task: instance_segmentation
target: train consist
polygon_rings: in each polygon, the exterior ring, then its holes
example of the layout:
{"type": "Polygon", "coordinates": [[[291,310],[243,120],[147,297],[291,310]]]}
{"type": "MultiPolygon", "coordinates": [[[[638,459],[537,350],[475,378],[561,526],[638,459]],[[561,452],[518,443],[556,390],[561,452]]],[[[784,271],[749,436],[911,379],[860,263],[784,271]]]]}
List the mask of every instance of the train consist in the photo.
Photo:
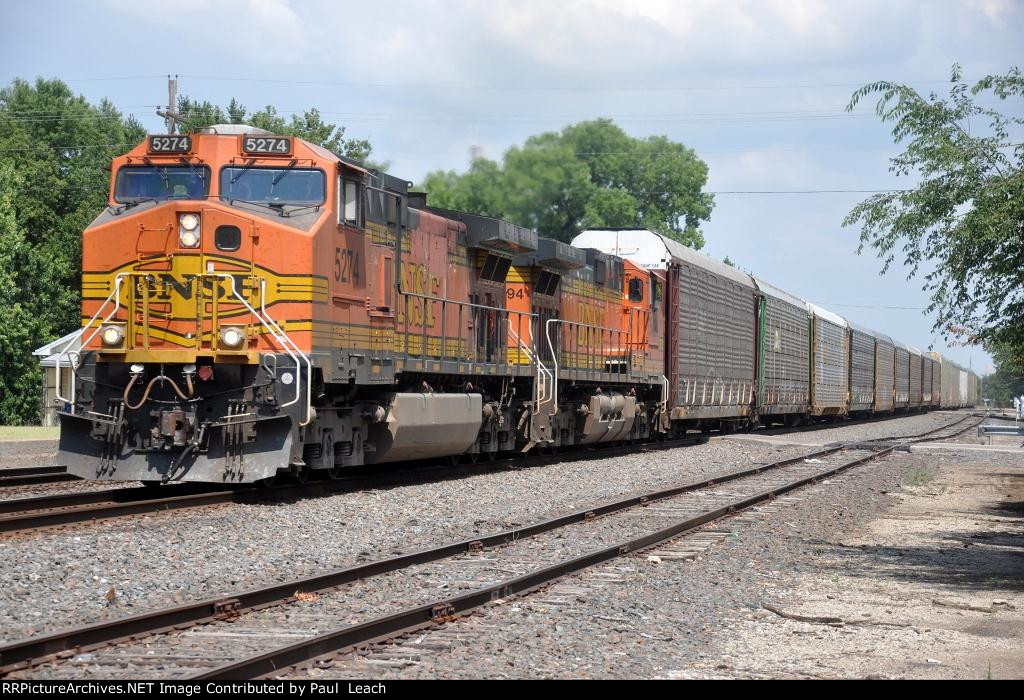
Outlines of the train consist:
{"type": "Polygon", "coordinates": [[[431,207],[407,182],[360,166],[311,143],[228,124],[181,136],[153,136],[113,162],[109,205],[83,233],[83,330],[59,357],[74,372],[57,391],[61,406],[60,458],[70,472],[86,479],[244,483],[271,480],[283,472],[300,481],[315,473],[336,479],[352,466],[447,456],[469,459],[564,446],[647,439],[694,430],[738,430],[771,423],[792,425],[818,419],[974,405],[978,378],[938,355],[911,348],[647,230],[584,231],[570,246],[502,220],[431,207]]]}

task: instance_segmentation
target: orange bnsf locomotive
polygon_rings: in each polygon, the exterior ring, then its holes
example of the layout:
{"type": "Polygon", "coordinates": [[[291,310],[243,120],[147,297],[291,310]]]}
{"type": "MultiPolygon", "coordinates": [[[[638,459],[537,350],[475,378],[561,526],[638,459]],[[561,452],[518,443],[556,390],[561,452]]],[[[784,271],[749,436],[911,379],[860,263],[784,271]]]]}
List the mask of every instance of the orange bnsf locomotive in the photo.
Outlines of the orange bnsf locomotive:
{"type": "Polygon", "coordinates": [[[241,483],[269,480],[284,470],[300,480],[315,472],[337,477],[349,466],[464,454],[469,459],[544,445],[582,444],[650,437],[667,426],[661,326],[651,323],[650,300],[663,284],[656,275],[603,252],[574,248],[504,221],[427,207],[424,195],[409,194],[407,182],[362,167],[301,139],[271,135],[249,127],[225,125],[186,135],[153,136],[113,162],[109,204],[83,235],[83,327],[77,343],[60,357],[74,369],[70,386],[58,387],[61,424],[60,458],[71,473],[89,479],[241,483]]]}
{"type": "Polygon", "coordinates": [[[940,356],[916,350],[648,230],[585,230],[568,246],[502,220],[431,207],[402,180],[370,170],[300,139],[225,124],[185,136],[154,136],[113,162],[109,204],[83,234],[83,325],[58,358],[72,367],[70,386],[57,386],[61,421],[60,458],[71,473],[87,479],[244,483],[273,480],[282,472],[301,481],[313,474],[338,478],[348,467],[422,458],[478,458],[545,448],[650,439],[665,433],[744,429],[768,423],[793,425],[807,421],[975,405],[977,376],[940,356]]]}

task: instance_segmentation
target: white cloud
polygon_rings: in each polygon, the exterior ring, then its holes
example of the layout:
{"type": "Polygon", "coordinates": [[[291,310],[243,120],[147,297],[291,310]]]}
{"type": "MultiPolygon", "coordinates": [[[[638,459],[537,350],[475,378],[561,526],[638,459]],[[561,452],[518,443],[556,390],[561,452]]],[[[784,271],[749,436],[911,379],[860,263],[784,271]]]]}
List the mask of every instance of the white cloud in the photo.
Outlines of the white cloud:
{"type": "Polygon", "coordinates": [[[295,6],[288,0],[178,0],[173,3],[132,0],[103,0],[105,4],[122,19],[130,17],[151,49],[169,52],[171,58],[183,51],[200,51],[207,59],[210,71],[216,74],[227,58],[240,59],[262,67],[266,65],[292,65],[315,62],[326,54],[318,45],[324,39],[315,22],[304,16],[301,6],[295,6]]]}

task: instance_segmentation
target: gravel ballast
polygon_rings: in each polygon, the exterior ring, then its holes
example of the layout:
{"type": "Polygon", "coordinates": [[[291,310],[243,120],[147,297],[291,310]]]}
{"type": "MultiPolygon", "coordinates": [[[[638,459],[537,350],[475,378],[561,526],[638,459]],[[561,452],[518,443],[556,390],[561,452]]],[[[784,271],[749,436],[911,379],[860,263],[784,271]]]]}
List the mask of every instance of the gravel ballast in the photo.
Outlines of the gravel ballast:
{"type": "MultiPolygon", "coordinates": [[[[520,470],[488,473],[464,478],[346,494],[275,505],[235,505],[70,528],[63,531],[5,538],[0,543],[0,556],[7,584],[0,593],[0,620],[5,641],[84,623],[269,583],[528,522],[626,494],[647,490],[804,453],[807,447],[758,445],[716,440],[706,445],[520,470]]],[[[951,421],[948,414],[929,414],[876,423],[797,434],[801,441],[859,440],[920,432],[951,421]]]]}

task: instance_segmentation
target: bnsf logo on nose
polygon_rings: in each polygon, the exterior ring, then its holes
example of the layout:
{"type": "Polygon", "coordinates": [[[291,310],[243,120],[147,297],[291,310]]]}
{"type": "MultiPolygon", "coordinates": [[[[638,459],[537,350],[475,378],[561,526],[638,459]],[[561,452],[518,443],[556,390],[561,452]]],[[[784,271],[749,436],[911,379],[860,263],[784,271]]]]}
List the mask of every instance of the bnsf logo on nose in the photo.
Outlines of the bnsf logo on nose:
{"type": "MultiPolygon", "coordinates": [[[[148,286],[149,297],[153,299],[169,301],[176,297],[187,300],[194,300],[197,288],[202,288],[202,297],[211,298],[215,296],[220,299],[232,296],[230,282],[225,279],[215,279],[204,276],[197,285],[198,275],[183,275],[180,279],[171,274],[163,273],[156,276],[155,281],[151,281],[148,286]]],[[[248,275],[233,275],[234,281],[234,289],[244,296],[248,275]]]]}

